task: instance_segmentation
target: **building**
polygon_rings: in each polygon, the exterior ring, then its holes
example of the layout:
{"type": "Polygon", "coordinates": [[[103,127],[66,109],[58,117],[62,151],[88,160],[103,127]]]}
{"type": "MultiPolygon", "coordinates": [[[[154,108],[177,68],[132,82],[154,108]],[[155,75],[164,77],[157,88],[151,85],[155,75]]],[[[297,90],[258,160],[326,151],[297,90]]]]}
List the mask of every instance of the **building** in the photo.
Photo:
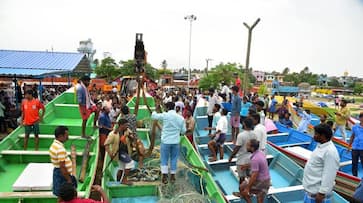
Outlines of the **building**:
{"type": "Polygon", "coordinates": [[[253,71],[252,74],[256,79],[256,82],[259,83],[263,83],[265,80],[265,72],[261,71],[253,71]]]}

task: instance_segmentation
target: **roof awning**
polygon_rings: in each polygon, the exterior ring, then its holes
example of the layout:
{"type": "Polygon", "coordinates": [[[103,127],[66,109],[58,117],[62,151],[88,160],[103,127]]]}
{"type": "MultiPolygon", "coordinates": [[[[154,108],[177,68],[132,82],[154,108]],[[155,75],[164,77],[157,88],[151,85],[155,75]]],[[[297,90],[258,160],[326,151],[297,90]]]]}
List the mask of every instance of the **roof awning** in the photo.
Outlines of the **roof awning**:
{"type": "Polygon", "coordinates": [[[85,55],[81,53],[61,52],[32,51],[5,50],[0,50],[0,76],[4,77],[22,77],[35,78],[44,77],[48,75],[60,74],[73,73],[88,73],[92,72],[89,61],[85,55]]]}

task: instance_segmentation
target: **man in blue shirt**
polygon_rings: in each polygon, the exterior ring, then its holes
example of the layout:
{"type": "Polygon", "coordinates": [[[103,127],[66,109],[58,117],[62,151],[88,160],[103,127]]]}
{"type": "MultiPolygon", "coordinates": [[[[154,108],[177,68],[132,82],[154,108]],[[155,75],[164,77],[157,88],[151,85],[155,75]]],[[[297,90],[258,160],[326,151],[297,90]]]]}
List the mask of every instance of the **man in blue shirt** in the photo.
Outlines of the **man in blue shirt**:
{"type": "Polygon", "coordinates": [[[249,110],[252,105],[253,104],[249,102],[246,96],[244,96],[242,100],[240,115],[240,123],[242,124],[245,119],[247,118],[249,110]]]}
{"type": "Polygon", "coordinates": [[[240,119],[241,103],[241,99],[239,95],[238,96],[239,88],[240,87],[234,86],[232,88],[232,102],[231,117],[232,135],[232,142],[234,143],[236,142],[236,138],[239,133],[240,119]]]}
{"type": "Polygon", "coordinates": [[[156,112],[152,112],[151,118],[154,120],[162,121],[163,124],[161,132],[160,155],[162,178],[162,183],[167,184],[168,182],[167,177],[168,179],[169,163],[168,163],[170,158],[170,180],[172,183],[175,182],[175,176],[177,168],[177,162],[179,154],[179,149],[180,135],[186,133],[186,127],[184,119],[181,115],[177,114],[175,110],[174,111],[175,105],[172,101],[165,104],[167,112],[161,113],[160,103],[158,101],[156,107],[156,112]]]}
{"type": "Polygon", "coordinates": [[[352,149],[352,174],[355,176],[359,175],[358,174],[358,161],[360,157],[360,160],[363,168],[363,111],[359,116],[360,124],[357,124],[353,126],[352,131],[352,136],[351,134],[349,145],[349,149],[352,149]]]}
{"type": "Polygon", "coordinates": [[[103,160],[104,158],[105,152],[105,148],[104,143],[106,139],[108,134],[113,130],[112,128],[112,124],[111,120],[109,116],[110,109],[106,106],[104,106],[98,120],[99,128],[99,134],[100,152],[101,156],[100,159],[103,160]]]}

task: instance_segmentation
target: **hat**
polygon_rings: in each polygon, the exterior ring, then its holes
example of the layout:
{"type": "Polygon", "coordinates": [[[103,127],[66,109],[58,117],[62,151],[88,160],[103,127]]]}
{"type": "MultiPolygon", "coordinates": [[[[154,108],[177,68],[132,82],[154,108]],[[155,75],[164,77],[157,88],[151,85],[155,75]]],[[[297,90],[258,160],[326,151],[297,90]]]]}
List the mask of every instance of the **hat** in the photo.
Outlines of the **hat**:
{"type": "Polygon", "coordinates": [[[119,160],[122,162],[126,163],[130,163],[131,162],[131,158],[130,157],[126,152],[120,151],[119,154],[119,160]]]}

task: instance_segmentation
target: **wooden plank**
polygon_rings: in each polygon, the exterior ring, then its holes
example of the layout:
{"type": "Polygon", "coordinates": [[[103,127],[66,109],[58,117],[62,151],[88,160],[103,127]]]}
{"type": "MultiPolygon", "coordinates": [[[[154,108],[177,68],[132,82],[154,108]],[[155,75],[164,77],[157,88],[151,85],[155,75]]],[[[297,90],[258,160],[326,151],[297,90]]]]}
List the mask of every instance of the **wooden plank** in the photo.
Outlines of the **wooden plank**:
{"type": "Polygon", "coordinates": [[[312,142],[299,142],[295,143],[292,143],[281,145],[278,146],[285,148],[286,147],[290,147],[304,145],[308,145],[312,142]]]}
{"type": "Polygon", "coordinates": [[[282,136],[287,136],[290,134],[288,133],[278,133],[274,134],[267,134],[267,137],[271,137],[282,136]]]}
{"type": "MultiPolygon", "coordinates": [[[[55,139],[55,136],[54,135],[46,134],[39,134],[39,138],[42,139],[55,139]]],[[[69,138],[67,139],[72,140],[76,140],[80,139],[78,140],[85,139],[80,136],[71,135],[67,137],[69,138]]],[[[24,138],[25,136],[25,134],[20,134],[19,133],[18,138],[24,138]]],[[[34,137],[33,133],[32,135],[31,133],[30,137],[34,137]]],[[[96,138],[92,137],[90,138],[93,140],[96,138]]]]}
{"type": "Polygon", "coordinates": [[[57,106],[62,107],[77,107],[78,109],[79,105],[77,104],[71,104],[57,103],[59,104],[54,104],[57,108],[57,106]]]}
{"type": "MultiPolygon", "coordinates": [[[[49,155],[49,151],[38,151],[22,150],[2,150],[0,153],[0,154],[5,155],[49,155]]],[[[77,156],[82,156],[83,154],[83,152],[76,152],[77,156]]],[[[94,153],[92,152],[90,152],[90,155],[94,155],[94,153]]],[[[68,155],[70,155],[70,152],[67,152],[68,155]]]]}
{"type": "MultiPolygon", "coordinates": [[[[21,199],[28,198],[57,198],[56,195],[55,197],[51,191],[47,192],[49,191],[45,192],[0,192],[0,198],[23,198],[21,199]]],[[[77,191],[78,197],[84,198],[85,196],[85,192],[78,192],[77,191]]]]}
{"type": "Polygon", "coordinates": [[[293,186],[278,188],[270,187],[268,193],[268,195],[276,194],[281,193],[285,193],[289,192],[296,191],[304,190],[303,185],[295,185],[297,186],[293,186]]]}

